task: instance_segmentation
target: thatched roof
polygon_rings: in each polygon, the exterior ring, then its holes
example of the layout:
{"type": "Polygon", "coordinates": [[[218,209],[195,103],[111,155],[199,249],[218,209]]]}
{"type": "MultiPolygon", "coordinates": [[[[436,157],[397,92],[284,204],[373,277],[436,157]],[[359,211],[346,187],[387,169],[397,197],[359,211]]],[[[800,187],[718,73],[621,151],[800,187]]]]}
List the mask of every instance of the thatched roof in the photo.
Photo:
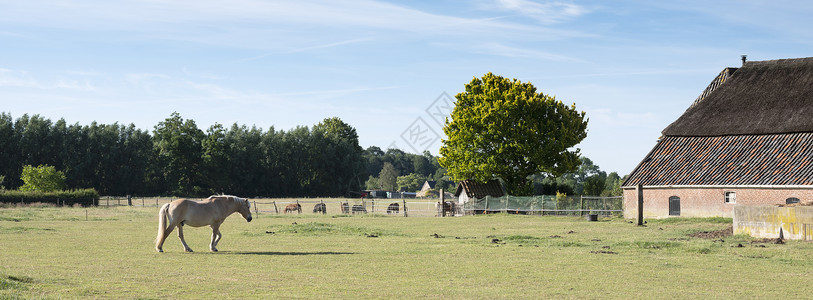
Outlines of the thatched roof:
{"type": "Polygon", "coordinates": [[[647,186],[746,185],[763,186],[786,185],[813,185],[813,58],[746,62],[741,68],[725,68],[686,111],[674,122],[663,130],[663,136],[652,150],[633,171],[623,185],[628,187],[640,184],[647,186]]]}
{"type": "Polygon", "coordinates": [[[728,75],[724,82],[712,88],[720,76],[710,85],[711,91],[703,95],[680,117],[663,131],[663,136],[712,136],[809,132],[813,132],[813,77],[813,58],[801,58],[764,61],[754,61],[748,62],[728,75]]]}

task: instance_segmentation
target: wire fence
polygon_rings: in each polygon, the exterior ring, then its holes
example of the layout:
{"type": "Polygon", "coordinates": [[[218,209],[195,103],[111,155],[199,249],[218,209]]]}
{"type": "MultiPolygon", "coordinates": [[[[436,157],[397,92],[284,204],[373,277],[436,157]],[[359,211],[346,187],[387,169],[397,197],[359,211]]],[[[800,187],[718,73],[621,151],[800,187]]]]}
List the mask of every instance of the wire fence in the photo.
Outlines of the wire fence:
{"type": "MultiPolygon", "coordinates": [[[[515,196],[489,197],[471,200],[459,206],[456,199],[450,199],[442,206],[438,198],[414,199],[349,198],[251,198],[252,209],[255,214],[275,214],[279,215],[294,214],[374,214],[409,217],[457,216],[464,215],[496,213],[539,215],[620,215],[623,211],[623,197],[561,196],[544,196],[519,197],[515,196]]],[[[174,197],[146,197],[104,196],[99,199],[99,206],[134,206],[157,207],[180,198],[174,197]]],[[[202,200],[206,198],[186,198],[194,200],[202,200]]]]}
{"type": "MultiPolygon", "coordinates": [[[[439,200],[430,198],[422,199],[343,198],[250,198],[252,205],[252,212],[256,214],[311,214],[315,213],[332,214],[378,214],[394,216],[415,217],[430,217],[438,215],[439,200]],[[317,208],[319,204],[324,204],[324,211],[317,208]]],[[[157,207],[180,198],[176,197],[138,197],[116,196],[102,196],[99,201],[99,205],[108,207],[125,206],[157,207]]],[[[192,200],[203,200],[207,198],[184,198],[192,200]]]]}
{"type": "Polygon", "coordinates": [[[467,202],[463,205],[463,209],[464,214],[482,214],[503,212],[507,213],[524,214],[555,215],[620,215],[623,211],[623,197],[563,196],[553,196],[546,195],[542,196],[534,196],[524,197],[512,196],[492,197],[488,196],[480,199],[473,199],[467,202]]]}

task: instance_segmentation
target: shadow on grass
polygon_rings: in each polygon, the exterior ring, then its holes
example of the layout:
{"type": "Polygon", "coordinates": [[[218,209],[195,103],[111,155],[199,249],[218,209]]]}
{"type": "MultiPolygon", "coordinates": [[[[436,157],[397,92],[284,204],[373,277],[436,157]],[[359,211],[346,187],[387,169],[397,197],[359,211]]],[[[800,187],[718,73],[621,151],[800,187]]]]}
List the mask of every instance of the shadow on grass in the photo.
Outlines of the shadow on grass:
{"type": "Polygon", "coordinates": [[[267,255],[290,256],[315,255],[352,255],[357,253],[351,252],[334,252],[330,251],[310,252],[285,252],[263,251],[258,252],[254,251],[245,251],[247,252],[239,251],[235,252],[220,252],[222,253],[244,255],[267,255]]]}

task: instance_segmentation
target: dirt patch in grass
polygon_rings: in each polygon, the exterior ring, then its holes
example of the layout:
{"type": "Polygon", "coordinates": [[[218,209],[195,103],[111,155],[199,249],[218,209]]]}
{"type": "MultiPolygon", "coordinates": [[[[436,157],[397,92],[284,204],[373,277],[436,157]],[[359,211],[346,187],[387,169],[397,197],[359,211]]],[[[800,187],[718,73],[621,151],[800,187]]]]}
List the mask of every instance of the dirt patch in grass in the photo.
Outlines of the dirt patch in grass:
{"type": "Polygon", "coordinates": [[[689,236],[697,238],[713,239],[717,239],[730,236],[733,235],[733,226],[732,226],[727,227],[727,228],[715,231],[702,231],[689,234],[689,236]]]}
{"type": "Polygon", "coordinates": [[[751,244],[785,244],[784,240],[780,238],[762,238],[764,239],[760,239],[751,241],[751,244]]]}

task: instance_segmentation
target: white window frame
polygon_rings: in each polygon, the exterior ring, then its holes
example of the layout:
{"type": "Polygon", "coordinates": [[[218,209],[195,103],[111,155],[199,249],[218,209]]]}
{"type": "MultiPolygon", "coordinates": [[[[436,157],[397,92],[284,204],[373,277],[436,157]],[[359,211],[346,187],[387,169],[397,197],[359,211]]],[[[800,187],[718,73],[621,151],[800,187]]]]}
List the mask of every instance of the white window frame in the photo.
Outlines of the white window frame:
{"type": "Polygon", "coordinates": [[[736,192],[732,191],[727,191],[723,194],[725,195],[724,202],[730,204],[735,204],[736,202],[736,192]]]}

